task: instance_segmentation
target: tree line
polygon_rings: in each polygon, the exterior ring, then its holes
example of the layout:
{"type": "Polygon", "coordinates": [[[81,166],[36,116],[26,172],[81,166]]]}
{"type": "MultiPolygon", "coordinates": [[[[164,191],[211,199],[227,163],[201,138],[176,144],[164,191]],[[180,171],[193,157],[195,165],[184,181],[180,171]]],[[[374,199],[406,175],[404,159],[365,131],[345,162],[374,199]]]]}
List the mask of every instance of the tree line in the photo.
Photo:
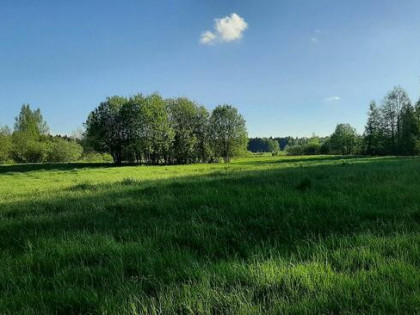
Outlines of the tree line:
{"type": "Polygon", "coordinates": [[[120,96],[109,97],[90,113],[85,124],[86,131],[79,138],[64,136],[52,136],[39,108],[33,111],[29,105],[25,104],[16,118],[13,132],[9,127],[0,127],[0,162],[32,163],[47,162],[70,162],[79,160],[98,161],[109,161],[109,157],[117,164],[123,163],[182,164],[202,162],[214,162],[222,159],[228,163],[231,158],[245,153],[248,140],[245,120],[235,107],[228,105],[219,105],[212,112],[185,97],[166,99],[155,93],[147,96],[140,94],[128,98],[120,96]]]}
{"type": "Polygon", "coordinates": [[[23,105],[19,114],[16,118],[13,132],[9,127],[0,127],[0,162],[32,163],[49,162],[70,162],[80,160],[83,150],[82,146],[76,140],[66,136],[53,136],[49,134],[49,129],[41,113],[40,109],[32,110],[28,104],[23,105]]]}
{"type": "Polygon", "coordinates": [[[357,132],[351,125],[342,123],[337,125],[333,133],[327,137],[318,137],[315,135],[309,138],[294,138],[290,137],[282,138],[253,138],[249,140],[248,149],[252,152],[271,152],[277,154],[273,147],[272,142],[277,142],[281,149],[292,155],[335,154],[346,155],[350,154],[369,155],[420,155],[420,99],[414,106],[406,91],[402,87],[397,86],[387,93],[379,105],[376,101],[372,101],[369,106],[368,117],[364,132],[361,136],[357,132]]]}
{"type": "Polygon", "coordinates": [[[245,154],[247,150],[253,152],[270,152],[275,156],[282,150],[291,155],[333,154],[388,155],[420,155],[420,99],[414,106],[405,89],[397,86],[386,94],[381,102],[372,101],[369,106],[368,117],[364,132],[361,136],[350,124],[338,124],[332,134],[326,138],[317,136],[298,138],[289,137],[277,138],[248,138],[245,121],[236,108],[230,105],[219,105],[212,112],[185,97],[165,99],[156,93],[149,95],[138,94],[131,97],[113,96],[100,103],[89,115],[85,123],[85,132],[80,137],[52,136],[39,108],[33,111],[28,104],[23,105],[16,119],[13,131],[8,127],[0,127],[0,163],[9,162],[23,163],[89,161],[113,161],[117,163],[181,164],[203,162],[215,162],[221,159],[228,163],[232,157],[245,154]]]}
{"type": "Polygon", "coordinates": [[[86,122],[86,142],[99,152],[107,152],[112,155],[115,163],[119,164],[123,162],[179,164],[202,162],[212,162],[222,158],[225,162],[229,162],[231,158],[245,152],[248,139],[245,120],[235,107],[228,105],[220,105],[210,112],[204,107],[185,97],[165,99],[156,93],[149,95],[140,94],[127,98],[119,96],[109,97],[91,112],[86,122]]]}

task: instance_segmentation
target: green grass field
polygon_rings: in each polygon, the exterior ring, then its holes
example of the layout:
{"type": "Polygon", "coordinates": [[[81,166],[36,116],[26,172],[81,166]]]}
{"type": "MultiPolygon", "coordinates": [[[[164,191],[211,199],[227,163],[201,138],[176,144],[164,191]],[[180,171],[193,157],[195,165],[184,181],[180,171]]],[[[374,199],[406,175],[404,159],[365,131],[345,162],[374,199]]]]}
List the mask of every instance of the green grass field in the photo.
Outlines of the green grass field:
{"type": "Polygon", "coordinates": [[[420,313],[420,158],[348,158],[321,156],[316,157],[267,157],[240,159],[230,164],[205,164],[181,166],[124,166],[78,164],[66,165],[22,165],[0,166],[0,313],[121,314],[280,313],[420,313]]]}

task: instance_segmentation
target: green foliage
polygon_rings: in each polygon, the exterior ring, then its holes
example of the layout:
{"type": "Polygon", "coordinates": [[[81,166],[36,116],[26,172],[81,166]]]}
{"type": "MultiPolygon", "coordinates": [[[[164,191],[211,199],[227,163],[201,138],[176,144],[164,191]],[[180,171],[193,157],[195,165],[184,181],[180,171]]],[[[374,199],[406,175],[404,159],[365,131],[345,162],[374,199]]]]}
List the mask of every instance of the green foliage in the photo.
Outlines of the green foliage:
{"type": "Polygon", "coordinates": [[[171,126],[171,121],[170,123],[166,102],[159,94],[153,94],[145,98],[145,102],[141,108],[141,122],[144,129],[142,133],[141,142],[146,160],[156,164],[163,160],[168,161],[174,136],[174,132],[171,126]]]}
{"type": "Polygon", "coordinates": [[[43,135],[47,135],[49,130],[47,124],[44,120],[39,108],[36,110],[31,110],[30,105],[25,103],[21,108],[19,115],[15,118],[15,132],[21,132],[25,133],[26,137],[29,137],[33,139],[36,139],[43,135]]]}
{"type": "Polygon", "coordinates": [[[411,104],[404,104],[401,109],[400,118],[400,123],[401,125],[399,133],[399,153],[405,155],[412,155],[416,154],[416,145],[419,135],[418,123],[416,119],[415,111],[411,104]]]}
{"type": "Polygon", "coordinates": [[[384,153],[384,137],[383,122],[380,109],[377,106],[375,101],[371,101],[368,114],[368,119],[367,123],[365,127],[364,142],[365,148],[365,152],[370,155],[376,155],[384,153]]]}
{"type": "Polygon", "coordinates": [[[214,156],[223,158],[225,162],[229,162],[231,158],[247,151],[247,147],[248,137],[244,118],[242,116],[235,107],[228,105],[219,105],[214,109],[210,118],[210,141],[214,156]]]}
{"type": "Polygon", "coordinates": [[[54,137],[52,141],[47,141],[48,151],[46,161],[51,162],[72,162],[77,161],[81,158],[83,151],[82,146],[74,141],[66,140],[58,137],[54,137]]]}
{"type": "Polygon", "coordinates": [[[124,123],[122,119],[121,120],[120,110],[125,103],[127,103],[127,99],[119,96],[114,96],[106,99],[106,101],[101,103],[89,116],[86,123],[86,136],[90,145],[99,152],[108,152],[113,156],[115,163],[120,164],[123,158],[123,154],[124,132],[123,134],[124,123]]]}
{"type": "Polygon", "coordinates": [[[245,121],[233,106],[218,106],[211,117],[205,108],[186,98],[181,98],[165,100],[157,93],[148,96],[137,95],[129,99],[117,97],[109,98],[98,106],[89,116],[86,125],[86,144],[100,152],[109,152],[113,157],[115,163],[120,164],[124,161],[131,162],[142,162],[155,164],[164,163],[168,164],[173,163],[183,164],[197,162],[208,162],[223,156],[227,162],[233,156],[237,156],[246,150],[246,136],[245,121]]]}
{"type": "Polygon", "coordinates": [[[401,118],[401,111],[403,107],[410,106],[410,100],[407,93],[401,87],[397,86],[392,90],[388,93],[384,100],[381,110],[383,119],[383,131],[386,138],[387,144],[389,149],[389,153],[396,154],[400,151],[401,147],[401,131],[402,127],[401,118]]]}
{"type": "Polygon", "coordinates": [[[358,144],[358,136],[356,130],[348,124],[338,124],[333,134],[331,135],[329,145],[330,143],[331,153],[338,154],[347,155],[356,153],[356,149],[358,144]]]}
{"type": "Polygon", "coordinates": [[[286,150],[288,155],[295,156],[304,155],[304,146],[302,145],[297,145],[293,146],[286,146],[286,150]]]}
{"type": "Polygon", "coordinates": [[[180,164],[184,164],[195,160],[196,145],[198,140],[195,132],[196,128],[198,106],[193,102],[186,98],[178,98],[169,101],[169,109],[171,125],[174,132],[174,139],[172,152],[175,160],[180,164]]]}
{"type": "Polygon", "coordinates": [[[252,152],[258,153],[269,152],[273,154],[271,155],[276,155],[279,153],[280,149],[279,141],[275,139],[271,138],[250,138],[248,142],[248,150],[252,152]]]}
{"type": "Polygon", "coordinates": [[[420,308],[420,246],[420,158],[368,158],[311,156],[299,158],[264,156],[234,160],[229,164],[200,164],[196,165],[115,167],[111,165],[85,164],[53,164],[0,166],[0,314],[9,314],[318,314],[416,314],[420,308]]]}
{"type": "Polygon", "coordinates": [[[277,155],[279,153],[280,149],[279,143],[276,141],[272,139],[268,139],[267,141],[268,145],[269,153],[270,151],[273,155],[277,155]]]}
{"type": "Polygon", "coordinates": [[[291,142],[292,146],[287,145],[285,149],[286,150],[288,155],[309,155],[324,154],[328,154],[329,152],[329,148],[325,152],[321,152],[321,148],[325,142],[327,138],[323,138],[323,142],[321,142],[321,139],[315,135],[313,135],[310,139],[305,138],[305,141],[295,142],[291,142]]]}
{"type": "Polygon", "coordinates": [[[38,163],[47,161],[48,151],[48,144],[38,138],[34,137],[30,131],[18,131],[13,133],[12,139],[13,143],[13,147],[11,153],[13,160],[19,163],[38,163]]]}
{"type": "Polygon", "coordinates": [[[110,154],[106,153],[90,152],[86,153],[83,153],[81,159],[79,160],[83,162],[94,163],[108,163],[113,162],[113,158],[110,154]]]}
{"type": "Polygon", "coordinates": [[[12,161],[20,163],[62,162],[66,162],[77,161],[81,156],[83,150],[80,144],[67,137],[63,138],[59,136],[54,137],[47,134],[48,130],[47,123],[43,120],[41,112],[39,109],[32,111],[29,105],[23,105],[19,115],[16,118],[15,130],[12,135],[8,128],[0,128],[0,162],[8,162],[12,161]]]}
{"type": "Polygon", "coordinates": [[[374,101],[371,103],[368,116],[368,121],[366,125],[364,137],[364,153],[378,155],[392,154],[395,155],[412,155],[419,154],[417,147],[417,143],[420,139],[420,101],[413,107],[406,91],[398,86],[389,92],[385,97],[379,109],[374,101]]]}
{"type": "Polygon", "coordinates": [[[203,162],[208,162],[212,160],[213,155],[210,144],[210,121],[209,123],[210,114],[204,106],[198,106],[195,119],[195,130],[194,130],[196,137],[197,141],[196,141],[194,150],[197,160],[203,162]]]}
{"type": "Polygon", "coordinates": [[[11,160],[12,140],[11,133],[10,129],[7,126],[3,127],[0,126],[0,163],[2,163],[7,162],[11,160]]]}

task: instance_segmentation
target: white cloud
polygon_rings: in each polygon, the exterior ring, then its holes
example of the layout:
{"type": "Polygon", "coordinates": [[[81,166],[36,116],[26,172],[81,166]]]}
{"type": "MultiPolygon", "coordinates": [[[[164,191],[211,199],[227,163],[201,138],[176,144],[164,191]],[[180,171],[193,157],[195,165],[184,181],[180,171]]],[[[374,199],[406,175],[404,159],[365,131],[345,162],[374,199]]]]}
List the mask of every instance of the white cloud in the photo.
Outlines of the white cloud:
{"type": "Polygon", "coordinates": [[[314,37],[311,37],[310,40],[312,43],[317,43],[318,42],[318,38],[314,37]]]}
{"type": "Polygon", "coordinates": [[[215,34],[210,31],[207,31],[203,32],[200,38],[200,43],[205,44],[213,44],[215,41],[217,37],[215,34]]]}
{"type": "Polygon", "coordinates": [[[226,17],[219,19],[215,19],[215,27],[220,36],[222,40],[228,42],[240,39],[242,37],[242,33],[246,30],[248,26],[244,19],[235,13],[233,13],[230,17],[226,17]]]}
{"type": "Polygon", "coordinates": [[[331,97],[327,97],[325,100],[325,101],[330,102],[337,102],[341,100],[341,97],[337,96],[329,96],[331,97]]]}
{"type": "Polygon", "coordinates": [[[205,44],[213,44],[217,42],[221,43],[224,42],[229,42],[238,40],[243,37],[243,32],[247,29],[248,25],[244,19],[235,13],[232,14],[223,18],[219,18],[215,19],[214,32],[210,31],[203,32],[200,38],[200,43],[205,44]]]}

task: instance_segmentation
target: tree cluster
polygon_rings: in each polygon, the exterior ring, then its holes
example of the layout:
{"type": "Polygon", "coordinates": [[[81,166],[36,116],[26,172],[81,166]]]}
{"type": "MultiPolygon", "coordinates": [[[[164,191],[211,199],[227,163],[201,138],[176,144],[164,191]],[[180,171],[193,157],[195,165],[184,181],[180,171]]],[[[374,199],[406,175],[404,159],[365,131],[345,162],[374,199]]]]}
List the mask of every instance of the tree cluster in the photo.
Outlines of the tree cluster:
{"type": "Polygon", "coordinates": [[[55,136],[49,135],[49,129],[39,109],[33,111],[29,105],[23,105],[19,114],[16,119],[13,133],[9,127],[0,127],[0,162],[32,163],[47,162],[69,162],[79,160],[82,154],[83,150],[82,146],[74,140],[67,137],[55,136]]]}
{"type": "MultiPolygon", "coordinates": [[[[284,148],[289,155],[337,154],[342,155],[356,154],[363,155],[416,155],[420,154],[420,100],[413,106],[411,101],[406,91],[402,88],[398,86],[386,94],[379,107],[375,101],[370,102],[367,123],[365,127],[365,131],[363,135],[359,135],[353,127],[348,124],[341,123],[337,125],[335,130],[329,137],[319,138],[314,135],[310,138],[271,138],[274,139],[283,139],[287,142],[284,148]]],[[[249,147],[251,151],[256,152],[260,151],[271,152],[262,138],[251,139],[249,147]],[[256,147],[259,151],[254,151],[256,147]]]]}
{"type": "Polygon", "coordinates": [[[366,154],[375,155],[415,155],[420,153],[420,99],[414,107],[406,91],[399,86],[396,87],[387,94],[380,105],[378,106],[375,101],[372,101],[369,108],[368,117],[364,135],[364,149],[366,154]]]}
{"type": "Polygon", "coordinates": [[[248,144],[248,150],[255,153],[269,152],[275,155],[280,151],[278,150],[286,151],[290,155],[304,155],[327,154],[329,149],[326,145],[329,137],[319,137],[314,135],[311,137],[292,137],[260,138],[258,137],[254,138],[250,138],[248,144]]]}
{"type": "Polygon", "coordinates": [[[91,112],[85,124],[86,128],[86,143],[99,152],[107,152],[111,154],[115,163],[131,162],[157,164],[161,163],[170,164],[182,164],[200,162],[212,162],[222,157],[226,163],[234,156],[238,155],[245,151],[248,140],[245,121],[234,106],[226,105],[217,106],[211,113],[205,108],[186,98],[164,99],[157,93],[146,96],[140,94],[127,98],[119,96],[109,97],[91,112]]]}
{"type": "Polygon", "coordinates": [[[247,148],[249,152],[260,153],[269,152],[273,154],[273,155],[277,155],[278,154],[280,150],[280,146],[279,141],[276,140],[278,139],[268,138],[261,138],[257,137],[255,138],[251,138],[249,139],[247,148]]]}

